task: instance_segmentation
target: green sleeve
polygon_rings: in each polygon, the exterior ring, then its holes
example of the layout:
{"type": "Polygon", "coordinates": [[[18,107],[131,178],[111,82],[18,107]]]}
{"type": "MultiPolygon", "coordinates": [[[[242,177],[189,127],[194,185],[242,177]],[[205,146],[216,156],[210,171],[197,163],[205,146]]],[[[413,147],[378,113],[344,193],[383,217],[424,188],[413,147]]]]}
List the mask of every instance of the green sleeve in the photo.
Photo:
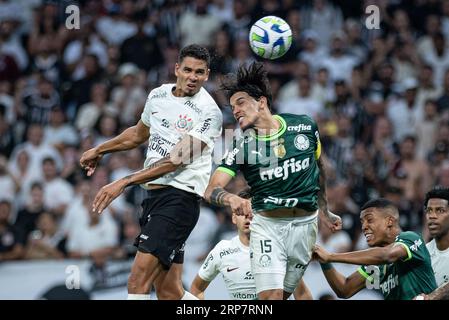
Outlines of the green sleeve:
{"type": "Polygon", "coordinates": [[[233,145],[225,154],[220,165],[218,166],[217,170],[224,172],[234,177],[238,172],[240,167],[244,162],[244,145],[243,141],[238,141],[238,142],[234,140],[233,145]]]}
{"type": "Polygon", "coordinates": [[[410,261],[424,261],[426,256],[426,251],[427,251],[425,243],[423,239],[415,232],[407,231],[408,232],[403,232],[398,235],[395,241],[395,245],[402,245],[406,249],[407,253],[407,257],[401,260],[405,262],[410,261]]]}

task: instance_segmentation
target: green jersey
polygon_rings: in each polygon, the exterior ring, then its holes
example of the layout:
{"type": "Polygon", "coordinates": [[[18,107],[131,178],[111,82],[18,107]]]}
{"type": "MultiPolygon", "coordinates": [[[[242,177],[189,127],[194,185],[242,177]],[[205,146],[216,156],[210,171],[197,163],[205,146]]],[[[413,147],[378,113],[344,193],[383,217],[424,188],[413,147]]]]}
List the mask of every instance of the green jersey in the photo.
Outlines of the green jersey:
{"type": "Polygon", "coordinates": [[[424,241],[419,235],[413,232],[402,232],[396,237],[395,244],[404,246],[408,254],[406,258],[391,264],[376,266],[361,266],[358,270],[363,277],[369,280],[366,287],[381,290],[385,300],[410,300],[422,293],[428,294],[437,288],[436,282],[431,264],[431,258],[424,241]]]}
{"type": "Polygon", "coordinates": [[[255,212],[272,210],[280,208],[290,208],[297,207],[309,211],[314,211],[318,208],[317,201],[319,189],[319,171],[317,160],[320,156],[321,148],[318,129],[316,123],[309,117],[305,115],[282,114],[273,116],[280,122],[280,129],[274,134],[267,136],[257,136],[253,131],[246,134],[240,139],[233,142],[233,147],[224,157],[222,163],[217,169],[233,176],[240,170],[251,188],[252,207],[255,212]]]}

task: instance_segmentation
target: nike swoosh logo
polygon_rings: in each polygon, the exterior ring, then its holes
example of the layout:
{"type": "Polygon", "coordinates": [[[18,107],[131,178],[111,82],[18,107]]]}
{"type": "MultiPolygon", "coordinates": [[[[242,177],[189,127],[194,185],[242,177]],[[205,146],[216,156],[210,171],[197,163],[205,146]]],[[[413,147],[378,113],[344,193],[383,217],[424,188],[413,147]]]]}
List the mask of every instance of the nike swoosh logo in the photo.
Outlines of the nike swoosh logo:
{"type": "Polygon", "coordinates": [[[227,272],[229,272],[233,271],[237,269],[239,269],[239,267],[232,268],[228,267],[227,270],[227,272]]]}
{"type": "Polygon", "coordinates": [[[159,112],[151,112],[152,116],[153,115],[157,113],[159,112]]]}

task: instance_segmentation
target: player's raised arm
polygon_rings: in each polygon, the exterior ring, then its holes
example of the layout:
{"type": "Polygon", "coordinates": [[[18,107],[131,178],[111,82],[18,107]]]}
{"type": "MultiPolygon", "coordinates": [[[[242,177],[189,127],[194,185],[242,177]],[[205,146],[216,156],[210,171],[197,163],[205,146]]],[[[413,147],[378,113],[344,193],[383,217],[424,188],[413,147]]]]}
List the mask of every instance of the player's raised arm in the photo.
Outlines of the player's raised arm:
{"type": "Polygon", "coordinates": [[[145,183],[156,179],[168,173],[175,171],[180,167],[188,164],[201,155],[202,150],[207,146],[206,143],[189,135],[185,135],[184,138],[175,145],[169,156],[160,159],[146,168],[131,174],[121,179],[115,181],[101,188],[94,199],[93,206],[93,210],[100,213],[118,196],[123,192],[126,187],[133,185],[145,183]]]}
{"type": "Polygon", "coordinates": [[[104,154],[132,149],[145,142],[149,138],[150,132],[149,128],[140,119],[139,122],[134,126],[128,128],[119,135],[95,147],[84,152],[80,160],[80,165],[87,171],[87,175],[91,176],[94,172],[99,161],[104,154]]]}
{"type": "Polygon", "coordinates": [[[323,273],[328,283],[338,297],[343,299],[347,299],[351,297],[358,292],[366,287],[366,279],[357,271],[346,277],[337,271],[332,265],[328,264],[324,264],[322,267],[323,273]]]}
{"type": "Polygon", "coordinates": [[[204,198],[210,203],[215,205],[222,206],[229,206],[233,212],[234,212],[238,215],[244,215],[252,218],[252,211],[251,204],[250,200],[242,198],[235,194],[229,192],[224,189],[228,184],[232,180],[233,176],[230,171],[230,170],[219,167],[214,173],[205,192],[204,198]]]}

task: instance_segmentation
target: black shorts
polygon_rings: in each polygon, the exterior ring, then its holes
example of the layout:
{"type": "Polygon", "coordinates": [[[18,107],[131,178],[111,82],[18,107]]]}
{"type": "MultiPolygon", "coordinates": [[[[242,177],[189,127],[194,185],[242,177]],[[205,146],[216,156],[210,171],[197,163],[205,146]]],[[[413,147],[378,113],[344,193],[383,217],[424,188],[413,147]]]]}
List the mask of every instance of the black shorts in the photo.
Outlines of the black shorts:
{"type": "Polygon", "coordinates": [[[172,263],[183,263],[184,259],[184,246],[185,242],[198,221],[201,196],[172,187],[165,188],[148,191],[149,197],[142,202],[143,211],[140,219],[141,233],[136,239],[135,244],[139,251],[146,253],[150,253],[158,258],[163,267],[168,270],[172,263]]]}

